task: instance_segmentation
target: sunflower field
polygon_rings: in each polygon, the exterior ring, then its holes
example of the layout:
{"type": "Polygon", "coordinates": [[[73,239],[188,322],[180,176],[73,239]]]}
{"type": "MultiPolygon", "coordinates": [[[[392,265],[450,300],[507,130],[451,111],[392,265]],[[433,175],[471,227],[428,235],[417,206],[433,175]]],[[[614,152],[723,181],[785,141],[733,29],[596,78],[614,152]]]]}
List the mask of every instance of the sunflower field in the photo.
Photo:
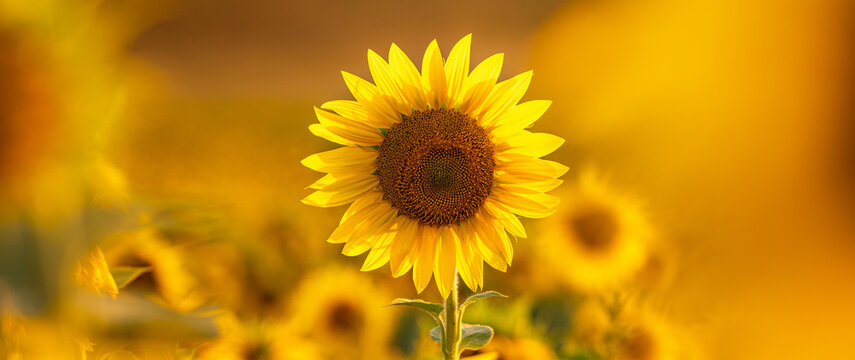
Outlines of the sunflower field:
{"type": "Polygon", "coordinates": [[[661,360],[854,359],[855,355],[855,95],[855,3],[847,0],[712,0],[366,1],[252,0],[0,0],[0,359],[462,360],[661,360]]]}

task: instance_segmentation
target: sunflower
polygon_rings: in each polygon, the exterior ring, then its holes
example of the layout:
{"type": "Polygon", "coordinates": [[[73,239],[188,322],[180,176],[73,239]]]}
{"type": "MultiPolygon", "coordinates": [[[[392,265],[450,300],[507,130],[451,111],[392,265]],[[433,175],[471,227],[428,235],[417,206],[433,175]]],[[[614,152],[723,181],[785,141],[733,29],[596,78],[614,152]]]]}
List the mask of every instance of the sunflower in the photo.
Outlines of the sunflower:
{"type": "Polygon", "coordinates": [[[436,39],[427,47],[420,72],[398,46],[391,45],[388,62],[372,50],[368,50],[368,61],[374,84],[343,71],[344,81],[356,100],[334,100],[314,109],[319,122],[308,127],[314,135],[345,146],[312,155],[301,161],[305,166],[327,174],[308,187],[317,190],[302,200],[306,205],[332,207],[352,203],[327,241],[345,244],[342,253],[352,257],[369,251],[362,270],[375,270],[389,261],[393,276],[402,276],[412,269],[416,289],[421,293],[434,275],[441,296],[447,297],[454,283],[456,270],[470,289],[475,290],[483,286],[483,261],[504,272],[513,260],[512,237],[526,238],[526,233],[517,215],[539,219],[551,215],[560,200],[546,193],[562,183],[559,179],[568,169],[562,164],[538,158],[556,150],[563,142],[562,138],[549,134],[526,131],[550,106],[550,101],[540,100],[518,103],[529,86],[532,75],[531,70],[496,84],[503,61],[503,54],[492,55],[469,72],[471,34],[458,41],[444,61],[436,39]]]}
{"type": "Polygon", "coordinates": [[[175,310],[182,312],[191,311],[200,305],[203,301],[197,280],[189,271],[186,266],[182,252],[176,247],[159,238],[155,231],[150,229],[142,229],[119,239],[117,243],[107,248],[105,255],[110,268],[124,267],[139,268],[149,268],[150,270],[142,274],[127,285],[127,290],[155,295],[153,299],[163,303],[175,310]]]}
{"type": "Polygon", "coordinates": [[[304,360],[321,359],[316,346],[304,340],[289,334],[283,324],[277,321],[242,321],[233,314],[225,313],[217,319],[220,336],[215,342],[202,345],[194,358],[205,360],[211,359],[226,360],[249,360],[260,359],[283,360],[304,360]]]}
{"type": "Polygon", "coordinates": [[[592,292],[613,289],[626,283],[645,265],[652,236],[651,227],[644,215],[638,201],[630,197],[618,194],[611,190],[596,172],[590,170],[582,173],[577,187],[555,216],[544,223],[541,236],[554,240],[536,248],[539,258],[567,283],[579,291],[592,292]]]}
{"type": "Polygon", "coordinates": [[[679,344],[683,340],[679,340],[673,326],[659,316],[649,311],[630,307],[617,321],[619,335],[613,345],[612,351],[616,360],[668,360],[677,358],[679,344]]]}
{"type": "Polygon", "coordinates": [[[464,360],[545,360],[558,359],[554,351],[549,348],[550,347],[537,339],[523,337],[517,338],[497,337],[489,344],[483,348],[476,351],[465,351],[462,355],[464,360]]]}
{"type": "Polygon", "coordinates": [[[314,271],[302,279],[291,298],[289,311],[291,315],[290,329],[293,333],[305,336],[326,345],[323,349],[326,358],[357,359],[382,359],[393,358],[391,346],[392,328],[396,318],[382,308],[389,302],[384,288],[360,276],[358,272],[334,267],[314,271]]]}

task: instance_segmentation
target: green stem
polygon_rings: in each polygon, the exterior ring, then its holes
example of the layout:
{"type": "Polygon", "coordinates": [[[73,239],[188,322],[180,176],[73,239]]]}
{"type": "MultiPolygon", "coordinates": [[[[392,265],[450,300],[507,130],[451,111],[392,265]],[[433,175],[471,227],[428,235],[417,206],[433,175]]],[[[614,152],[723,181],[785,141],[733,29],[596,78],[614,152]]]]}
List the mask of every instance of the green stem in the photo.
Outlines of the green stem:
{"type": "Polygon", "coordinates": [[[445,301],[444,324],[445,333],[443,339],[443,350],[444,360],[459,360],[460,353],[459,348],[461,333],[461,323],[458,310],[458,278],[456,270],[454,283],[449,294],[445,301]]]}

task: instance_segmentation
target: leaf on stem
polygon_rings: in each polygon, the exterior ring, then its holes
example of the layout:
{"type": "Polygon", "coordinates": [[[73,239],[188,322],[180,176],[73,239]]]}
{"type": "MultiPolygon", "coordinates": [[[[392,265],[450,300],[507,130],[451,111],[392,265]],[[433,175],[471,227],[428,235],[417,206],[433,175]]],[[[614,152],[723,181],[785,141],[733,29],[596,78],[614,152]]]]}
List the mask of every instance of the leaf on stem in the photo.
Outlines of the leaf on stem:
{"type": "Polygon", "coordinates": [[[460,350],[464,350],[468,349],[472,350],[476,350],[481,348],[489,343],[493,336],[493,330],[490,326],[463,324],[461,331],[461,337],[460,350]]]}
{"type": "Polygon", "coordinates": [[[469,296],[464,302],[460,304],[458,308],[461,313],[470,305],[480,300],[492,297],[498,297],[507,298],[507,296],[502,294],[495,291],[486,291],[469,296]]]}
{"type": "Polygon", "coordinates": [[[442,329],[438,326],[433,328],[430,331],[430,335],[433,340],[441,344],[442,342],[442,329]]]}
{"type": "Polygon", "coordinates": [[[443,311],[443,306],[440,304],[427,302],[419,299],[408,299],[398,298],[391,303],[385,306],[391,306],[400,305],[414,307],[420,309],[429,313],[432,315],[437,316],[443,311]]]}

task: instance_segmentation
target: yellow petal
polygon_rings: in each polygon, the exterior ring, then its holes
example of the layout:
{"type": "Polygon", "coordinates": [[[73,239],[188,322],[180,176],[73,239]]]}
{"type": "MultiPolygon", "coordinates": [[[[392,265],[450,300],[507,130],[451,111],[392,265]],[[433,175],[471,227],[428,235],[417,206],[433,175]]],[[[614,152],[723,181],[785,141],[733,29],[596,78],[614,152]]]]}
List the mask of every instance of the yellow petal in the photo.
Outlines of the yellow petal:
{"type": "Polygon", "coordinates": [[[364,147],[347,146],[311,155],[301,160],[301,164],[313,170],[321,172],[331,172],[331,169],[357,167],[363,164],[375,161],[379,151],[370,148],[364,147]]]}
{"type": "Polygon", "coordinates": [[[370,271],[375,270],[381,267],[389,261],[391,252],[391,245],[395,236],[394,230],[381,235],[378,240],[374,245],[366,258],[360,270],[363,271],[370,271]]]}
{"type": "Polygon", "coordinates": [[[348,242],[355,242],[359,243],[366,242],[375,234],[388,232],[395,220],[395,219],[398,214],[397,210],[391,207],[387,201],[381,201],[376,212],[372,213],[370,217],[356,226],[348,242]]]}
{"type": "Polygon", "coordinates": [[[416,109],[424,111],[426,108],[426,97],[424,88],[421,77],[416,67],[401,49],[396,45],[392,43],[389,54],[389,62],[402,87],[402,93],[407,103],[416,109]]]}
{"type": "Polygon", "coordinates": [[[554,189],[563,183],[563,180],[557,179],[552,179],[544,181],[533,182],[503,183],[503,180],[499,179],[495,179],[496,184],[495,186],[509,192],[515,192],[527,194],[532,194],[548,192],[554,189]]]}
{"type": "Polygon", "coordinates": [[[320,124],[311,124],[309,127],[310,132],[314,135],[325,139],[332,142],[343,145],[356,145],[354,142],[337,135],[331,132],[322,125],[320,124]]]}
{"type": "Polygon", "coordinates": [[[515,181],[519,180],[531,182],[544,181],[560,177],[566,173],[569,168],[559,163],[553,161],[533,158],[528,159],[519,159],[508,161],[501,161],[497,163],[495,176],[510,181],[515,181]]]}
{"type": "Polygon", "coordinates": [[[365,80],[355,75],[342,71],[342,75],[346,85],[360,105],[361,105],[367,110],[377,115],[377,120],[387,122],[390,124],[400,122],[400,115],[376,86],[365,80]]]}
{"type": "Polygon", "coordinates": [[[481,123],[486,127],[492,127],[499,116],[503,115],[509,108],[517,104],[527,90],[530,83],[533,72],[529,71],[513,77],[496,85],[481,107],[479,113],[484,115],[479,116],[481,123]]]}
{"type": "Polygon", "coordinates": [[[544,114],[552,102],[547,100],[533,100],[513,106],[496,120],[495,127],[492,131],[492,135],[499,138],[512,135],[521,130],[528,128],[544,114]]]}
{"type": "Polygon", "coordinates": [[[491,216],[483,210],[475,215],[476,220],[472,222],[473,226],[478,236],[478,248],[481,254],[488,263],[497,270],[503,271],[507,270],[509,255],[505,246],[498,234],[492,220],[491,216]]]}
{"type": "Polygon", "coordinates": [[[555,212],[555,208],[560,201],[557,197],[546,194],[523,194],[507,192],[497,189],[493,189],[495,190],[490,196],[513,212],[519,215],[531,218],[542,218],[551,215],[555,212]]]}
{"type": "Polygon", "coordinates": [[[495,232],[504,248],[506,255],[505,259],[509,266],[511,265],[513,258],[513,246],[509,237],[507,233],[499,222],[495,222],[494,225],[495,232]]]}
{"type": "Polygon", "coordinates": [[[389,128],[394,123],[394,119],[389,118],[385,115],[374,112],[370,110],[358,102],[350,100],[332,100],[321,105],[321,108],[327,110],[334,111],[342,116],[364,124],[374,128],[389,128]]]}
{"type": "Polygon", "coordinates": [[[452,49],[445,65],[445,72],[447,80],[448,94],[449,103],[448,106],[453,108],[459,104],[459,97],[462,98],[462,87],[469,72],[470,53],[471,43],[471,33],[461,39],[452,49]]]}
{"type": "Polygon", "coordinates": [[[333,232],[327,241],[331,243],[342,243],[347,241],[352,238],[359,225],[368,220],[384,214],[388,211],[389,206],[379,199],[374,191],[369,193],[359,197],[354,201],[343,216],[338,227],[333,232]]]}
{"type": "Polygon", "coordinates": [[[496,145],[495,150],[498,156],[509,154],[519,154],[535,158],[547,155],[558,149],[564,142],[563,138],[547,133],[534,133],[524,130],[520,130],[513,135],[503,138],[503,142],[496,145]]]}
{"type": "Polygon", "coordinates": [[[315,113],[321,125],[334,134],[345,139],[349,140],[358,145],[368,146],[379,145],[383,140],[382,134],[376,129],[369,126],[341,116],[315,107],[315,113]]]}
{"type": "Polygon", "coordinates": [[[412,266],[412,260],[409,256],[413,247],[416,243],[416,237],[418,233],[418,223],[404,216],[398,216],[398,230],[393,241],[390,259],[390,263],[392,271],[394,277],[399,277],[407,272],[412,266]]]}
{"type": "Polygon", "coordinates": [[[363,210],[369,206],[374,206],[381,200],[383,195],[382,191],[376,189],[367,192],[364,194],[356,198],[354,201],[348,208],[343,215],[339,223],[339,224],[343,224],[349,217],[363,210]]]}
{"type": "Polygon", "coordinates": [[[389,64],[380,56],[372,50],[368,50],[368,60],[370,72],[378,89],[384,94],[388,95],[391,105],[400,113],[406,113],[411,111],[411,106],[407,105],[400,90],[400,86],[397,81],[396,77],[393,77],[392,70],[389,64]]]}
{"type": "Polygon", "coordinates": [[[473,255],[471,245],[475,235],[469,231],[466,223],[462,223],[452,229],[458,233],[457,247],[456,251],[460,255],[456,257],[456,267],[465,284],[473,291],[477,291],[478,284],[478,280],[475,278],[470,265],[473,255]]]}
{"type": "Polygon", "coordinates": [[[456,244],[457,240],[456,235],[449,226],[444,226],[439,228],[439,242],[437,246],[437,251],[434,268],[434,273],[437,285],[440,293],[443,298],[447,298],[451,290],[455,283],[456,251],[457,246],[456,244]]]}
{"type": "Polygon", "coordinates": [[[489,198],[485,200],[483,205],[485,210],[494,218],[499,221],[506,230],[516,237],[527,238],[525,230],[519,219],[508,209],[501,204],[489,198]]]}
{"type": "Polygon", "coordinates": [[[307,187],[307,189],[323,189],[338,180],[347,177],[359,175],[369,175],[376,172],[376,164],[372,163],[367,163],[351,168],[331,168],[329,173],[319,179],[307,187]]]}
{"type": "Polygon", "coordinates": [[[460,109],[463,113],[470,114],[475,110],[479,108],[492,91],[500,74],[503,62],[503,54],[499,53],[491,56],[476,66],[471,73],[465,80],[463,86],[462,95],[460,99],[460,109]]]}
{"type": "Polygon", "coordinates": [[[421,293],[425,289],[429,282],[433,273],[434,261],[436,254],[436,231],[430,231],[429,233],[425,233],[419,237],[418,252],[416,262],[413,266],[413,279],[418,293],[421,293]]]}
{"type": "Polygon", "coordinates": [[[352,177],[343,178],[321,189],[314,192],[301,201],[305,204],[318,207],[333,207],[342,205],[350,202],[360,195],[378,186],[379,182],[377,177],[372,175],[357,175],[352,177]]]}
{"type": "Polygon", "coordinates": [[[435,39],[429,45],[423,58],[422,69],[423,85],[428,91],[428,103],[433,107],[438,108],[447,103],[447,84],[443,61],[439,47],[435,39]]]}

